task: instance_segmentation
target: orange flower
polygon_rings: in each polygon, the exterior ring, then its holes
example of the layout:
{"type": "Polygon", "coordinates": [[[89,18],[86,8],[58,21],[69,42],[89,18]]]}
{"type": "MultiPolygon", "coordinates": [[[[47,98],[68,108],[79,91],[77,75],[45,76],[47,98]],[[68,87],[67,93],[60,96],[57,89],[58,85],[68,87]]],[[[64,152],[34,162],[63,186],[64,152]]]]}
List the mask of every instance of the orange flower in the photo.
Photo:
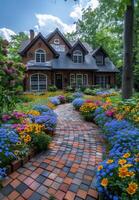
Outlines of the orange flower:
{"type": "Polygon", "coordinates": [[[103,165],[99,165],[97,169],[99,170],[97,171],[99,171],[103,169],[103,165]]]}
{"type": "Polygon", "coordinates": [[[124,178],[128,175],[128,168],[124,167],[120,167],[122,168],[119,168],[119,177],[124,178]]]}
{"type": "Polygon", "coordinates": [[[127,162],[125,159],[119,159],[118,164],[123,165],[127,162]]]}
{"type": "Polygon", "coordinates": [[[103,178],[101,182],[101,184],[103,187],[107,187],[108,183],[108,179],[107,178],[103,178]]]}
{"type": "Polygon", "coordinates": [[[123,158],[129,158],[131,154],[129,153],[125,153],[123,156],[123,158]]]}
{"type": "Polygon", "coordinates": [[[136,183],[132,182],[128,185],[128,188],[126,189],[127,193],[131,195],[135,194],[138,188],[138,185],[136,183]]]}
{"type": "Polygon", "coordinates": [[[107,160],[107,164],[110,164],[114,162],[112,159],[108,159],[110,160],[107,160]]]}

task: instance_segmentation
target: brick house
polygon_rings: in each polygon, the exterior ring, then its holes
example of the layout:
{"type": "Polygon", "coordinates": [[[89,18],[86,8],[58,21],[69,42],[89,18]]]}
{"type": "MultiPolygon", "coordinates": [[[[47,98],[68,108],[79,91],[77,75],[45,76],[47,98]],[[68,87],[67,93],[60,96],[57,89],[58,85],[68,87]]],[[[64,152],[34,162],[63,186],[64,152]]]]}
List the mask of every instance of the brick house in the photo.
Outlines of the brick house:
{"type": "Polygon", "coordinates": [[[21,45],[20,54],[22,58],[22,62],[26,65],[25,88],[25,91],[43,91],[47,90],[48,86],[56,85],[58,89],[64,89],[68,86],[76,87],[96,85],[100,85],[101,87],[112,86],[116,85],[116,74],[118,71],[110,59],[108,55],[102,47],[100,47],[94,50],[86,43],[82,43],[79,39],[75,42],[69,42],[59,30],[59,28],[45,37],[40,33],[36,37],[33,30],[30,30],[30,40],[24,41],[21,45]]]}

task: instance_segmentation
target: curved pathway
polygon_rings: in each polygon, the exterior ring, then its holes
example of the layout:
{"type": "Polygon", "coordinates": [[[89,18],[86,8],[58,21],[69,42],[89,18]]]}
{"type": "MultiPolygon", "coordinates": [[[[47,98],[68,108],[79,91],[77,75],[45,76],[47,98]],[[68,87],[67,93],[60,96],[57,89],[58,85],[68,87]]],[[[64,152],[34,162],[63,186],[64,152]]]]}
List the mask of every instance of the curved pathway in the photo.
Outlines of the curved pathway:
{"type": "Polygon", "coordinates": [[[51,199],[52,195],[57,200],[93,200],[98,198],[98,194],[95,188],[95,181],[96,165],[101,161],[102,157],[102,140],[97,126],[92,123],[85,122],[80,116],[79,113],[74,110],[71,104],[59,105],[55,111],[58,115],[58,124],[56,130],[56,134],[54,137],[49,150],[45,153],[40,154],[31,160],[21,168],[20,168],[15,172],[5,179],[3,183],[4,187],[1,191],[0,195],[0,199],[21,200],[27,199],[30,200],[40,200],[38,199],[46,200],[51,199]]]}

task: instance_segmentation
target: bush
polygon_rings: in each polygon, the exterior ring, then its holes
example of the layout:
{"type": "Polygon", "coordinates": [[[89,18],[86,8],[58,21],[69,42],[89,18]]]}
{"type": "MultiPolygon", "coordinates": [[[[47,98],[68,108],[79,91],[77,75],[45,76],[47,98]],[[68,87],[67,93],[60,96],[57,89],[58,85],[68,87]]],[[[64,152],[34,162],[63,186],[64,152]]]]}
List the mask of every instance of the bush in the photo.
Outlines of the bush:
{"type": "Polygon", "coordinates": [[[79,110],[82,105],[83,105],[84,101],[84,100],[80,98],[78,98],[74,99],[74,101],[72,102],[72,106],[73,105],[75,109],[79,110]]]}
{"type": "Polygon", "coordinates": [[[58,97],[58,98],[61,104],[63,104],[67,101],[66,100],[65,96],[61,95],[59,96],[58,97]]]}
{"type": "Polygon", "coordinates": [[[67,86],[66,89],[67,92],[73,92],[75,89],[70,86],[67,86]]]}
{"type": "Polygon", "coordinates": [[[48,89],[48,91],[54,92],[57,91],[57,88],[54,84],[53,86],[49,86],[48,89]]]}
{"type": "Polygon", "coordinates": [[[74,98],[79,98],[83,97],[83,93],[81,92],[75,92],[73,95],[74,98]]]}
{"type": "Polygon", "coordinates": [[[67,95],[66,97],[66,101],[70,103],[70,101],[71,103],[74,99],[73,95],[67,95]]]}
{"type": "Polygon", "coordinates": [[[36,105],[33,107],[33,110],[36,110],[40,112],[40,113],[49,111],[50,109],[48,106],[44,105],[38,105],[40,104],[36,105]]]}
{"type": "Polygon", "coordinates": [[[88,88],[87,87],[84,91],[85,94],[88,95],[94,95],[94,91],[92,89],[88,88]]]}
{"type": "Polygon", "coordinates": [[[48,145],[49,145],[51,141],[51,137],[45,133],[43,132],[37,135],[38,136],[34,135],[32,137],[32,142],[35,147],[36,147],[38,151],[43,151],[48,149],[48,145]]]}
{"type": "Polygon", "coordinates": [[[53,97],[49,98],[49,101],[56,106],[60,104],[60,102],[59,98],[55,96],[56,97],[53,97]]]}

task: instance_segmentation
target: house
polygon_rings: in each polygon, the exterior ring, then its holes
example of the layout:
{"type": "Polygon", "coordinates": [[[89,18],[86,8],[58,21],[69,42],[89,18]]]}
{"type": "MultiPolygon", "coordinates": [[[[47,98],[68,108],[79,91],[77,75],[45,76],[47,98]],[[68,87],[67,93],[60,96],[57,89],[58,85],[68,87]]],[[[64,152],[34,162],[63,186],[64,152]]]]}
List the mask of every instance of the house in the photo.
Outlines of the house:
{"type": "Polygon", "coordinates": [[[48,86],[56,85],[57,89],[64,89],[68,86],[75,87],[99,85],[102,87],[106,87],[108,85],[113,87],[116,83],[116,74],[118,71],[117,69],[109,58],[109,57],[105,50],[101,47],[94,50],[86,43],[80,41],[72,42],[68,41],[60,31],[57,29],[45,37],[40,33],[36,37],[33,30],[30,30],[30,39],[22,43],[21,46],[20,54],[22,58],[22,62],[26,65],[25,88],[26,91],[43,91],[47,90],[48,86]]]}

